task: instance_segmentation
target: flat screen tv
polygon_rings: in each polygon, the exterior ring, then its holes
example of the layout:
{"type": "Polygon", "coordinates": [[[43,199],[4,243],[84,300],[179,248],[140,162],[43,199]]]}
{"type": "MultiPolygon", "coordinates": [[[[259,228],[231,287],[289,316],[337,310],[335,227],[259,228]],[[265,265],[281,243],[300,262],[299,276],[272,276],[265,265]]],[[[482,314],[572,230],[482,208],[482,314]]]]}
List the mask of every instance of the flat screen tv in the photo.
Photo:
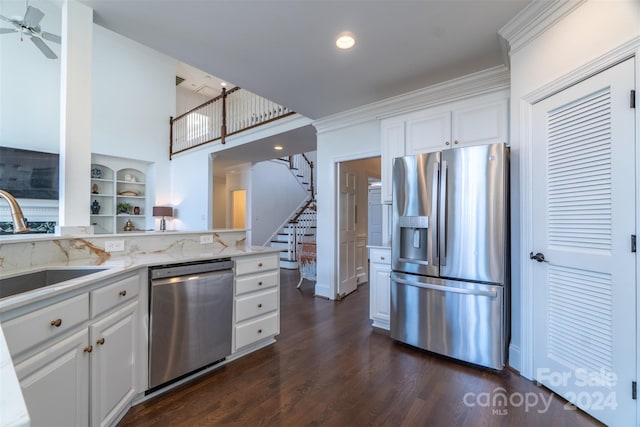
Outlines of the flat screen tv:
{"type": "Polygon", "coordinates": [[[59,200],[59,155],[55,153],[49,153],[5,147],[0,147],[0,189],[7,191],[17,198],[46,199],[52,199],[59,200]]]}

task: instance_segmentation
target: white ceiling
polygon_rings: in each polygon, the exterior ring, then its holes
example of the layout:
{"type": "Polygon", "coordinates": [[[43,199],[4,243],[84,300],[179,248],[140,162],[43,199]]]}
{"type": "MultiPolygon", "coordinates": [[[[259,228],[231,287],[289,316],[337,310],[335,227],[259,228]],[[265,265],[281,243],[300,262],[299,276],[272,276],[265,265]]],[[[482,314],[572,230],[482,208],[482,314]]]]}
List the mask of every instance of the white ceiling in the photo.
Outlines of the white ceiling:
{"type": "Polygon", "coordinates": [[[229,81],[313,119],[319,118],[494,66],[505,62],[497,31],[527,4],[526,0],[449,0],[395,1],[387,0],[331,1],[305,0],[287,1],[269,0],[247,1],[185,0],[80,0],[94,9],[94,19],[96,23],[213,75],[229,81]],[[335,48],[335,36],[344,31],[350,31],[356,36],[356,46],[347,52],[335,48]]]}

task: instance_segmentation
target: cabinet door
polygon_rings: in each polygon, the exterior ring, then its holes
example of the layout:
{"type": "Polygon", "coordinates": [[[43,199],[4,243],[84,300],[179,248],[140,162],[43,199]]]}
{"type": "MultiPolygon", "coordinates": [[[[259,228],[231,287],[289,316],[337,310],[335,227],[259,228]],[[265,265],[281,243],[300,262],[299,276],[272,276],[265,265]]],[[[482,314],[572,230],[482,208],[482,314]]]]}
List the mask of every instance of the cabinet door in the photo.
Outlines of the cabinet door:
{"type": "Polygon", "coordinates": [[[91,367],[91,402],[92,406],[91,425],[96,426],[109,425],[125,406],[128,405],[135,392],[136,376],[135,368],[136,328],[136,313],[138,302],[136,301],[90,326],[90,341],[94,348],[91,367]]]}
{"type": "Polygon", "coordinates": [[[87,426],[89,419],[89,352],[85,351],[88,341],[88,332],[85,329],[57,343],[16,365],[15,368],[31,420],[31,426],[87,426]]]}
{"type": "Polygon", "coordinates": [[[396,120],[390,121],[381,121],[381,141],[382,145],[381,150],[381,191],[382,203],[392,203],[392,169],[393,159],[397,157],[401,157],[405,155],[405,145],[404,147],[405,133],[404,120],[396,120]]]}
{"type": "Polygon", "coordinates": [[[410,155],[438,151],[450,147],[451,123],[451,113],[447,111],[438,113],[426,114],[422,113],[414,115],[407,119],[406,124],[406,154],[410,155]]]}
{"type": "Polygon", "coordinates": [[[508,103],[506,99],[457,110],[453,112],[453,124],[452,129],[453,149],[457,146],[463,146],[480,145],[505,142],[507,141],[507,131],[508,103]]]}
{"type": "Polygon", "coordinates": [[[371,285],[370,292],[370,317],[373,321],[373,326],[384,329],[389,330],[390,312],[390,265],[372,262],[370,265],[370,281],[371,285]]]}

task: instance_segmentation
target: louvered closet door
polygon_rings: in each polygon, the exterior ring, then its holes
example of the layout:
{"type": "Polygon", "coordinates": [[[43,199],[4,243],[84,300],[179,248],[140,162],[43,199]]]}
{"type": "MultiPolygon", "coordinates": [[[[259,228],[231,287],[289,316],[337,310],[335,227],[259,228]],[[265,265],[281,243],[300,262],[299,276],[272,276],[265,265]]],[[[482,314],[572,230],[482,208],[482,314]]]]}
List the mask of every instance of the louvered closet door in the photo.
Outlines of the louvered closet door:
{"type": "Polygon", "coordinates": [[[635,425],[636,407],[631,395],[632,383],[636,378],[636,307],[635,254],[631,252],[631,234],[635,233],[635,205],[636,201],[635,172],[634,112],[629,105],[629,95],[634,83],[634,67],[632,59],[622,63],[534,105],[533,114],[533,252],[542,252],[548,262],[533,261],[534,313],[534,373],[538,381],[598,419],[610,425],[635,425]]]}

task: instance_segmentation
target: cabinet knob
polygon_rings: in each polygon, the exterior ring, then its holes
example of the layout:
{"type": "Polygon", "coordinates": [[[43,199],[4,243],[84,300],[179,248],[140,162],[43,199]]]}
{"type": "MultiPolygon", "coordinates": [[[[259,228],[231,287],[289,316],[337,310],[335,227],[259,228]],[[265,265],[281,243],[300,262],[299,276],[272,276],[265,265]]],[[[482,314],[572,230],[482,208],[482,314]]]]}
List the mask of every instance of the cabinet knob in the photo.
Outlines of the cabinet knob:
{"type": "Polygon", "coordinates": [[[95,344],[100,345],[104,345],[105,341],[105,338],[103,337],[95,342],[97,343],[95,344]]]}
{"type": "Polygon", "coordinates": [[[62,321],[59,317],[58,319],[52,320],[50,323],[50,325],[56,327],[60,327],[62,323],[62,321]]]}
{"type": "Polygon", "coordinates": [[[445,141],[445,145],[450,145],[450,142],[449,141],[445,141]]]}
{"type": "Polygon", "coordinates": [[[123,296],[122,297],[126,296],[126,292],[127,294],[126,290],[123,290],[119,292],[119,296],[123,296]]]}
{"type": "Polygon", "coordinates": [[[258,329],[257,333],[260,334],[262,333],[262,329],[258,329]]]}
{"type": "Polygon", "coordinates": [[[262,303],[258,304],[258,308],[262,308],[262,304],[260,304],[262,303]]]}
{"type": "Polygon", "coordinates": [[[263,264],[261,261],[258,265],[258,267],[262,267],[263,265],[263,264]]]}
{"type": "Polygon", "coordinates": [[[385,259],[384,256],[381,256],[380,259],[383,260],[385,259]]]}
{"type": "Polygon", "coordinates": [[[458,140],[454,140],[454,144],[457,144],[455,145],[459,144],[459,141],[458,140]]]}
{"type": "Polygon", "coordinates": [[[86,353],[91,353],[93,351],[93,347],[90,345],[86,347],[85,347],[83,351],[86,353]]]}
{"type": "Polygon", "coordinates": [[[260,280],[258,283],[258,286],[262,286],[263,284],[262,280],[261,282],[260,280]]]}

